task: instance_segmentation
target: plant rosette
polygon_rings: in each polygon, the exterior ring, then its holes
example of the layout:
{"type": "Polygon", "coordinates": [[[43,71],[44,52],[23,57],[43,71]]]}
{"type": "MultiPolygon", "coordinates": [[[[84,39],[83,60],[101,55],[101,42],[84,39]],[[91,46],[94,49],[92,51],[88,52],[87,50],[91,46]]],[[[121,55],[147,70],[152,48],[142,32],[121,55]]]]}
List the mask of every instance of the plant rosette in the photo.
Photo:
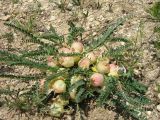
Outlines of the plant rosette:
{"type": "MultiPolygon", "coordinates": [[[[84,46],[82,42],[74,41],[82,37],[83,28],[77,27],[71,22],[69,23],[70,27],[67,35],[60,35],[56,32],[52,26],[50,26],[50,29],[37,36],[38,33],[33,34],[22,26],[18,25],[22,23],[14,22],[5,22],[4,24],[9,26],[25,34],[34,39],[29,42],[38,44],[39,48],[44,48],[42,49],[37,49],[36,53],[41,53],[36,55],[34,50],[27,51],[23,53],[20,50],[15,53],[10,51],[0,50],[2,57],[1,61],[7,65],[11,62],[13,62],[13,65],[19,66],[26,66],[31,68],[39,70],[31,75],[29,73],[23,76],[19,74],[14,75],[14,70],[13,75],[9,75],[5,73],[2,73],[1,77],[7,77],[28,80],[32,80],[32,78],[38,79],[41,76],[43,76],[39,82],[39,87],[42,92],[46,94],[40,94],[39,98],[45,98],[43,103],[50,105],[50,115],[57,117],[61,117],[64,112],[64,107],[69,104],[70,100],[77,104],[85,101],[93,96],[99,104],[104,105],[108,100],[115,103],[115,105],[119,105],[125,113],[130,114],[132,117],[141,119],[141,116],[139,114],[135,114],[135,111],[141,112],[141,109],[137,108],[135,109],[134,103],[132,101],[135,97],[130,95],[130,88],[133,82],[135,84],[133,90],[137,94],[141,94],[140,99],[137,95],[135,102],[140,102],[139,106],[140,105],[144,105],[148,100],[143,93],[147,92],[146,86],[139,84],[138,80],[134,82],[133,73],[126,73],[129,80],[128,82],[118,82],[118,77],[122,75],[123,79],[125,79],[125,68],[122,68],[112,62],[112,59],[117,58],[116,54],[122,55],[122,59],[129,48],[130,42],[126,38],[116,37],[112,34],[117,28],[119,26],[123,24],[129,16],[124,17],[119,19],[110,26],[108,26],[106,31],[103,32],[100,36],[96,36],[93,41],[85,41],[86,45],[84,46]],[[114,43],[118,41],[116,44],[120,41],[126,41],[126,45],[121,48],[114,50],[114,46],[112,47],[109,43],[114,43]],[[52,56],[48,55],[48,52],[41,52],[43,51],[53,51],[52,56]],[[109,58],[105,57],[107,52],[111,56],[114,58],[109,58]],[[42,59],[32,59],[35,55],[39,58],[40,57],[42,59]],[[122,90],[118,87],[126,88],[122,90]],[[37,76],[37,72],[38,72],[40,76],[37,76]],[[129,100],[126,103],[126,98],[129,100]],[[51,40],[52,37],[55,40],[51,40]],[[111,39],[108,42],[107,39],[111,39]],[[46,88],[49,91],[45,91],[46,88]],[[47,93],[50,93],[47,97],[47,93]],[[108,96],[114,96],[112,97],[106,97],[108,96]],[[45,58],[45,56],[49,56],[45,58]],[[130,108],[130,106],[134,106],[130,108]]],[[[23,103],[23,99],[24,99],[24,105],[31,105],[30,108],[37,107],[39,108],[39,102],[35,102],[33,93],[37,92],[36,86],[31,87],[31,89],[27,92],[30,95],[22,93],[21,98],[23,103]],[[28,95],[23,98],[22,94],[23,95],[28,95]],[[32,102],[35,104],[27,104],[32,102]]],[[[40,109],[40,111],[46,109],[44,105],[40,109]]],[[[13,91],[14,94],[18,91],[13,91]]],[[[7,92],[4,90],[5,94],[7,92]]],[[[143,108],[143,106],[138,107],[143,108]]]]}

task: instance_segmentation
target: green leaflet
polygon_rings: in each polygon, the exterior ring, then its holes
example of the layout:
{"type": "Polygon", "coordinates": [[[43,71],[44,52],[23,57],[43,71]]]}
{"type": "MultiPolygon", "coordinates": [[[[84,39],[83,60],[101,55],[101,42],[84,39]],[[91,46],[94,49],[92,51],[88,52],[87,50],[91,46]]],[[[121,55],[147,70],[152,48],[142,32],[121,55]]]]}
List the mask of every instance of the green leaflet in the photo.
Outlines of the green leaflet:
{"type": "Polygon", "coordinates": [[[72,22],[68,22],[69,27],[70,25],[69,32],[67,39],[69,45],[70,44],[75,40],[76,40],[79,35],[81,38],[83,31],[84,33],[84,29],[81,27],[76,27],[72,22]]]}
{"type": "Polygon", "coordinates": [[[0,77],[8,78],[15,79],[30,80],[36,80],[41,78],[43,76],[41,75],[25,75],[27,76],[18,75],[4,74],[0,74],[0,77]]]}
{"type": "Polygon", "coordinates": [[[93,50],[102,45],[105,45],[103,44],[107,41],[105,40],[108,40],[109,37],[117,27],[121,25],[125,20],[123,17],[123,19],[121,18],[117,20],[115,24],[111,25],[102,35],[102,36],[95,40],[92,40],[94,41],[90,44],[91,46],[88,51],[89,52],[93,50]]]}
{"type": "Polygon", "coordinates": [[[155,19],[160,20],[160,2],[155,2],[153,6],[149,9],[149,12],[155,19]]]}
{"type": "Polygon", "coordinates": [[[107,100],[109,99],[109,95],[113,92],[114,92],[115,88],[116,90],[116,86],[117,82],[116,84],[116,79],[111,77],[107,77],[105,80],[105,84],[104,82],[105,88],[101,90],[100,94],[97,100],[97,104],[101,106],[105,104],[106,104],[107,100]]]}
{"type": "Polygon", "coordinates": [[[30,67],[35,68],[43,69],[47,69],[51,71],[57,71],[58,69],[59,68],[51,67],[50,67],[43,63],[32,61],[25,58],[22,58],[22,57],[12,53],[10,53],[6,51],[0,50],[0,55],[2,55],[2,58],[0,60],[1,61],[5,62],[6,64],[13,65],[21,65],[30,67]]]}

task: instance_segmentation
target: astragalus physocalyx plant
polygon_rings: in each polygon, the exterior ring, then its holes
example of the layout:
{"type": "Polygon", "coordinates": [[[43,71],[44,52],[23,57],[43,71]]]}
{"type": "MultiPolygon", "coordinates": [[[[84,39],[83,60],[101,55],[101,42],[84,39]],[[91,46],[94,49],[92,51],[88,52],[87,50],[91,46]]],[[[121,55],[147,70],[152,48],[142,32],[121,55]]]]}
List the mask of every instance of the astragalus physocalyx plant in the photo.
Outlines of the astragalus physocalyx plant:
{"type": "Polygon", "coordinates": [[[125,21],[125,18],[119,19],[114,23],[108,26],[107,30],[102,33],[98,38],[91,40],[87,42],[82,39],[84,29],[80,27],[76,27],[72,22],[69,22],[69,32],[67,37],[62,36],[57,34],[55,30],[51,25],[50,29],[47,32],[39,34],[30,32],[27,27],[18,22],[8,22],[4,24],[20,31],[30,37],[29,42],[36,44],[39,46],[36,50],[26,51],[19,51],[18,55],[13,52],[8,51],[4,50],[0,50],[0,54],[1,56],[0,61],[10,66],[27,66],[33,69],[35,68],[40,70],[42,72],[39,74],[23,76],[5,73],[0,74],[1,77],[8,77],[17,79],[28,80],[36,80],[36,83],[31,90],[23,95],[23,99],[27,104],[27,100],[32,101],[32,105],[29,101],[26,109],[31,111],[33,106],[37,105],[39,111],[44,110],[45,106],[47,106],[48,113],[53,116],[59,117],[68,110],[66,106],[71,105],[71,103],[79,104],[85,101],[93,99],[100,106],[104,105],[113,106],[119,108],[128,113],[133,117],[139,119],[145,118],[143,112],[142,105],[148,103],[149,101],[144,95],[147,89],[144,85],[140,84],[137,80],[135,80],[129,66],[124,66],[127,64],[123,64],[131,43],[125,38],[121,38],[113,37],[112,34],[115,29],[125,21]],[[115,47],[110,47],[110,43],[111,45],[118,44],[120,45],[115,47]],[[33,95],[36,96],[34,99],[33,95]]]}

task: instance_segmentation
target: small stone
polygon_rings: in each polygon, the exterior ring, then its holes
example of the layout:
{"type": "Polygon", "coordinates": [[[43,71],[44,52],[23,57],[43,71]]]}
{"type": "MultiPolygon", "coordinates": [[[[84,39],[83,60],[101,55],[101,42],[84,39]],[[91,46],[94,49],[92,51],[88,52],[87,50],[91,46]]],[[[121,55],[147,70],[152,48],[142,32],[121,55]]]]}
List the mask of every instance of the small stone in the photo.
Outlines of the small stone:
{"type": "Polygon", "coordinates": [[[63,20],[59,19],[58,18],[57,23],[61,23],[62,21],[63,20]]]}
{"type": "Polygon", "coordinates": [[[70,2],[68,5],[69,8],[72,8],[73,6],[72,2],[71,4],[70,2]]]}
{"type": "Polygon", "coordinates": [[[160,101],[160,92],[157,96],[160,101]]]}
{"type": "Polygon", "coordinates": [[[148,0],[147,3],[148,4],[152,4],[154,2],[152,0],[148,0]]]}
{"type": "Polygon", "coordinates": [[[160,77],[156,79],[156,84],[159,85],[160,85],[160,77]]]}
{"type": "Polygon", "coordinates": [[[139,70],[135,69],[134,70],[134,74],[136,75],[140,75],[141,74],[139,70]]]}
{"type": "Polygon", "coordinates": [[[150,116],[152,112],[150,111],[146,111],[146,113],[149,117],[150,116]]]}
{"type": "Polygon", "coordinates": [[[146,71],[148,72],[144,73],[145,78],[149,79],[150,80],[156,80],[154,79],[158,78],[160,71],[160,69],[158,67],[157,69],[150,71],[146,71]]]}
{"type": "Polygon", "coordinates": [[[83,14],[87,14],[88,12],[88,10],[87,9],[83,9],[83,14]]]}
{"type": "Polygon", "coordinates": [[[57,18],[55,16],[51,16],[50,19],[50,21],[53,21],[57,18]]]}
{"type": "Polygon", "coordinates": [[[100,15],[99,18],[99,20],[103,21],[104,19],[103,15],[100,15]]]}
{"type": "Polygon", "coordinates": [[[29,3],[33,2],[33,0],[28,0],[29,3]]]}
{"type": "Polygon", "coordinates": [[[125,104],[129,106],[131,104],[129,102],[125,102],[127,103],[125,104]]]}
{"type": "Polygon", "coordinates": [[[97,35],[97,32],[93,32],[93,36],[97,35]]]}
{"type": "Polygon", "coordinates": [[[88,21],[90,22],[94,21],[94,17],[88,17],[88,21]]]}
{"type": "Polygon", "coordinates": [[[156,93],[158,91],[158,87],[157,86],[153,86],[155,87],[153,88],[156,93]]]}
{"type": "Polygon", "coordinates": [[[97,26],[101,24],[100,23],[99,21],[95,21],[95,25],[97,26]]]}
{"type": "Polygon", "coordinates": [[[12,15],[8,15],[4,16],[0,16],[0,20],[4,20],[4,21],[8,20],[11,16],[12,15]]]}
{"type": "Polygon", "coordinates": [[[156,107],[159,112],[160,112],[160,104],[158,105],[156,106],[158,107],[156,107]]]}
{"type": "Polygon", "coordinates": [[[150,95],[151,93],[152,92],[148,91],[147,90],[146,95],[150,95]]]}

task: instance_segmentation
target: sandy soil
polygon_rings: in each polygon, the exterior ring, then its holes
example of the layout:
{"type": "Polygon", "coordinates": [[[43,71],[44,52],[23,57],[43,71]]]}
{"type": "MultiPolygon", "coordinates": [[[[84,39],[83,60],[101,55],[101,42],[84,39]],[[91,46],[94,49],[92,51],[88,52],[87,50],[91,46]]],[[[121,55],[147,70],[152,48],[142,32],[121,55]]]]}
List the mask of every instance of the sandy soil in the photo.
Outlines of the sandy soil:
{"type": "MultiPolygon", "coordinates": [[[[152,43],[157,39],[153,33],[153,29],[156,24],[146,19],[148,14],[144,11],[152,4],[153,0],[99,0],[102,5],[100,9],[96,9],[96,0],[91,2],[89,0],[83,1],[86,2],[82,5],[83,9],[77,7],[70,3],[68,5],[69,11],[66,10],[64,13],[60,10],[54,2],[59,0],[17,0],[18,2],[16,4],[16,0],[0,0],[0,49],[4,49],[15,48],[19,50],[26,49],[31,49],[36,45],[32,44],[30,45],[23,44],[22,40],[25,39],[23,35],[3,25],[4,22],[8,20],[17,19],[24,22],[30,19],[30,17],[34,18],[37,25],[36,28],[39,32],[43,32],[48,28],[51,23],[56,29],[59,34],[66,35],[68,31],[67,21],[72,20],[79,25],[85,27],[85,34],[82,36],[87,40],[88,35],[91,34],[95,36],[99,34],[104,26],[122,16],[131,14],[132,16],[130,19],[116,31],[115,35],[118,36],[125,37],[135,42],[137,49],[136,55],[139,59],[138,63],[135,69],[135,73],[141,77],[141,81],[145,84],[149,86],[147,96],[151,98],[154,102],[150,107],[149,105],[150,110],[146,110],[148,120],[160,120],[160,112],[156,108],[159,103],[160,99],[156,97],[158,93],[154,91],[155,86],[158,81],[160,84],[160,67],[159,69],[160,64],[158,60],[155,55],[155,49],[152,43]],[[13,32],[13,38],[11,42],[4,37],[4,34],[13,32]],[[88,10],[89,14],[87,18],[82,14],[87,12],[88,10]]],[[[0,120],[38,120],[50,120],[53,118],[47,117],[42,117],[38,115],[29,115],[23,114],[19,117],[19,113],[13,110],[9,110],[6,106],[0,106],[0,120]]],[[[94,108],[89,111],[89,114],[86,119],[89,120],[115,120],[113,119],[123,120],[123,117],[119,116],[116,112],[102,108],[94,108]]],[[[0,87],[7,85],[13,86],[13,89],[17,89],[21,87],[27,87],[27,84],[24,83],[20,83],[16,80],[8,80],[4,78],[0,78],[0,87]]],[[[18,72],[22,74],[35,72],[27,68],[14,68],[18,72]]],[[[72,116],[68,116],[63,119],[72,119],[72,116]]],[[[0,63],[0,73],[2,69],[2,65],[0,63]]]]}

